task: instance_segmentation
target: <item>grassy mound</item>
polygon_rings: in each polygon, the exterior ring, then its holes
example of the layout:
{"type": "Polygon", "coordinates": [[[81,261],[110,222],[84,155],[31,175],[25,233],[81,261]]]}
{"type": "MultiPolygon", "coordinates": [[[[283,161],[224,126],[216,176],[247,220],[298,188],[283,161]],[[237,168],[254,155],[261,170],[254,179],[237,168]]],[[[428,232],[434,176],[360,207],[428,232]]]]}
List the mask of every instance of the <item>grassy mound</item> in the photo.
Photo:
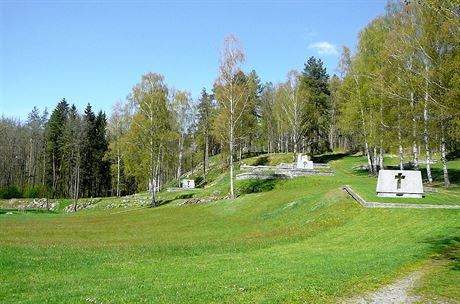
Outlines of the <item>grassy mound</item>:
{"type": "MultiPolygon", "coordinates": [[[[375,188],[375,179],[351,170],[353,164],[362,162],[363,158],[344,156],[329,160],[337,174],[335,177],[312,176],[277,182],[268,185],[238,181],[237,186],[241,195],[235,199],[178,207],[175,203],[184,200],[187,194],[197,197],[224,195],[228,192],[228,175],[224,172],[203,190],[194,192],[162,193],[159,198],[168,202],[155,209],[143,208],[129,208],[125,210],[98,208],[89,209],[73,214],[42,214],[0,215],[0,299],[5,303],[82,303],[90,300],[99,303],[298,303],[333,303],[357,293],[376,288],[421,265],[428,259],[445,251],[447,244],[457,244],[460,237],[460,210],[363,209],[339,188],[345,183],[371,193],[366,187],[375,188]]],[[[443,288],[433,289],[428,276],[426,286],[420,291],[430,295],[443,288]]],[[[460,277],[458,270],[443,269],[456,283],[460,277]]],[[[444,294],[456,294],[460,287],[455,283],[444,294]]],[[[111,204],[118,199],[110,198],[111,204]]],[[[458,190],[451,190],[457,196],[458,190]]]]}

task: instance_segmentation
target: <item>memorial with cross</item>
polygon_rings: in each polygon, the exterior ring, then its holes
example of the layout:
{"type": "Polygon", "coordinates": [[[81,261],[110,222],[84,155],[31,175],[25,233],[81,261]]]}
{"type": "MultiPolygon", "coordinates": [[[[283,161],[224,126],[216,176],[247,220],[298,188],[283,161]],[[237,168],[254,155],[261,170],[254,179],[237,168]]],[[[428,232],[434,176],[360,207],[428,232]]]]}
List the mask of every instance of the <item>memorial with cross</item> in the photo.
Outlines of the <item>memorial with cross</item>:
{"type": "Polygon", "coordinates": [[[394,197],[403,198],[407,197],[414,198],[423,198],[423,187],[421,173],[420,171],[412,170],[380,170],[379,173],[376,192],[379,197],[394,197]]]}
{"type": "Polygon", "coordinates": [[[401,180],[404,179],[405,179],[405,175],[402,175],[404,174],[400,172],[400,174],[399,172],[396,176],[395,174],[395,178],[397,181],[397,188],[398,190],[401,189],[401,180]]]}

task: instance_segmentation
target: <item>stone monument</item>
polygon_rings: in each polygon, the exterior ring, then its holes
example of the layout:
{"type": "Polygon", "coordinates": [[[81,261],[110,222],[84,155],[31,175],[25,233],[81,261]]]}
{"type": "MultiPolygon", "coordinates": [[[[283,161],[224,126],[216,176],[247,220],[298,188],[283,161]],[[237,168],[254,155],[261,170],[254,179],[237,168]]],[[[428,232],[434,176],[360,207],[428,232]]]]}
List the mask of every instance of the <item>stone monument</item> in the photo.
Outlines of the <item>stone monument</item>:
{"type": "Polygon", "coordinates": [[[423,197],[423,188],[421,172],[420,171],[402,170],[380,170],[379,172],[376,191],[379,197],[398,197],[421,198],[423,197]]]}
{"type": "Polygon", "coordinates": [[[300,152],[297,158],[296,169],[308,169],[312,170],[314,169],[313,162],[308,159],[308,155],[302,155],[300,152]]]}
{"type": "Polygon", "coordinates": [[[195,187],[195,185],[194,180],[189,180],[185,179],[181,181],[182,185],[182,188],[185,189],[194,189],[195,187]]]}

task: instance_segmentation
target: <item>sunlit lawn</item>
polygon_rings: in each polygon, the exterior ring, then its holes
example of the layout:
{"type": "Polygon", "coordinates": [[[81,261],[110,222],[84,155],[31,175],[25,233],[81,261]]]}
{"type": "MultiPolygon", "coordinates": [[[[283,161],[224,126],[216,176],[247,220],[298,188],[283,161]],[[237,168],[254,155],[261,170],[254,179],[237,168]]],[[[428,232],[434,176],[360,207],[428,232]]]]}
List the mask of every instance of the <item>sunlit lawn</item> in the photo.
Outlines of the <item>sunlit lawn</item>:
{"type": "MultiPolygon", "coordinates": [[[[460,236],[460,210],[363,209],[341,190],[340,186],[346,183],[369,197],[375,187],[375,179],[352,172],[351,166],[364,160],[346,156],[332,161],[336,177],[306,177],[269,184],[260,183],[254,188],[264,192],[242,195],[236,199],[179,207],[172,201],[154,209],[136,208],[126,210],[97,208],[72,214],[46,214],[0,215],[0,303],[85,303],[89,297],[99,303],[278,303],[332,302],[379,286],[422,265],[432,256],[443,251],[460,236]]],[[[227,175],[221,175],[214,189],[220,193],[226,192],[227,175]]],[[[183,193],[162,193],[161,198],[170,200],[183,193]]],[[[456,283],[447,293],[454,296],[460,288],[456,283]]],[[[429,284],[421,290],[430,295],[434,293],[429,284]]],[[[237,182],[238,189],[246,189],[248,184],[237,182]]],[[[210,187],[194,195],[213,192],[210,187]]],[[[458,281],[458,271],[448,274],[458,281]]],[[[443,203],[459,203],[453,199],[447,202],[442,198],[443,203]]]]}

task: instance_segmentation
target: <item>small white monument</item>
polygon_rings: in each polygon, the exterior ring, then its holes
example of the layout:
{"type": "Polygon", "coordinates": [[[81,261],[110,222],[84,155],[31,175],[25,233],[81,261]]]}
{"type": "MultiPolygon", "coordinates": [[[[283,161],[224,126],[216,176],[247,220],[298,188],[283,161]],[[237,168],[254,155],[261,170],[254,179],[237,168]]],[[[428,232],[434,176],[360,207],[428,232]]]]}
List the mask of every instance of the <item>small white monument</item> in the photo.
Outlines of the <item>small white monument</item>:
{"type": "Polygon", "coordinates": [[[422,198],[424,192],[423,188],[421,172],[420,171],[402,170],[380,170],[379,172],[377,186],[376,190],[379,197],[399,197],[422,198]]]}
{"type": "Polygon", "coordinates": [[[313,165],[313,161],[311,161],[308,159],[308,155],[303,155],[299,153],[297,160],[296,167],[296,169],[308,169],[312,170],[314,169],[313,165]]]}
{"type": "Polygon", "coordinates": [[[182,185],[182,188],[185,189],[194,189],[195,187],[195,185],[194,180],[189,180],[185,179],[181,181],[182,185]]]}

